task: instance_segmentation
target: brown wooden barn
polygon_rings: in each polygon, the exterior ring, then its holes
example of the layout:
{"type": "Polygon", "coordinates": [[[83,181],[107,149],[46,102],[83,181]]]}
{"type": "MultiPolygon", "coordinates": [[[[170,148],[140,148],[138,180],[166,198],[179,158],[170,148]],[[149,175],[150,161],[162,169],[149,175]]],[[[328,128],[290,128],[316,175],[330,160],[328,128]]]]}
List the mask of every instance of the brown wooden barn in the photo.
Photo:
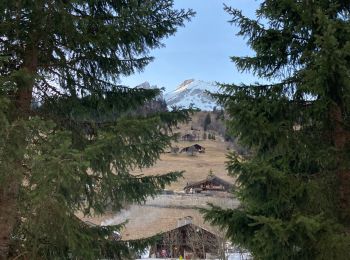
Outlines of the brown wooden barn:
{"type": "Polygon", "coordinates": [[[194,144],[193,147],[200,153],[205,153],[205,147],[202,146],[198,144],[194,144]]]}
{"type": "Polygon", "coordinates": [[[199,258],[204,259],[209,256],[216,256],[220,254],[223,239],[207,230],[200,227],[191,223],[191,221],[185,220],[182,224],[178,225],[178,227],[168,231],[161,233],[158,241],[151,247],[150,252],[150,257],[155,258],[178,258],[181,256],[185,259],[197,259],[199,258]]]}
{"type": "Polygon", "coordinates": [[[185,152],[190,153],[197,152],[201,153],[205,153],[205,147],[202,146],[198,144],[194,144],[194,145],[187,147],[182,148],[180,152],[181,153],[185,152]]]}
{"type": "Polygon", "coordinates": [[[200,181],[188,183],[187,184],[184,188],[185,192],[188,193],[199,193],[203,191],[226,191],[226,192],[230,191],[233,187],[234,186],[230,183],[214,175],[210,175],[205,179],[200,181]]]}

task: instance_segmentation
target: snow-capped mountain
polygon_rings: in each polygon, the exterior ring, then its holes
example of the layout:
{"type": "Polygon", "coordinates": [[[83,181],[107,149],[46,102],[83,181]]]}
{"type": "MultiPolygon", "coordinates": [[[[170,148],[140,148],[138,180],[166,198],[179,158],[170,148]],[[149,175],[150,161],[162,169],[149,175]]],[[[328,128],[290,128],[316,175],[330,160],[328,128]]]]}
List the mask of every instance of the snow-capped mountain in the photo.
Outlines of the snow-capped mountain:
{"type": "Polygon", "coordinates": [[[213,82],[209,82],[198,80],[190,79],[186,80],[181,84],[173,91],[169,92],[164,95],[166,102],[169,108],[173,106],[187,108],[191,106],[198,108],[204,111],[212,111],[215,107],[219,107],[214,99],[209,95],[205,92],[208,91],[214,93],[218,92],[219,90],[218,86],[213,82]]]}
{"type": "Polygon", "coordinates": [[[134,87],[139,89],[141,88],[144,89],[150,89],[157,88],[157,87],[156,85],[152,86],[150,84],[148,81],[146,81],[134,87]]]}
{"type": "MultiPolygon", "coordinates": [[[[142,88],[143,89],[155,89],[159,87],[156,85],[152,85],[147,81],[146,81],[134,87],[140,89],[142,88]]],[[[164,98],[163,95],[163,91],[161,91],[161,92],[158,96],[158,98],[162,99],[164,98]]]]}

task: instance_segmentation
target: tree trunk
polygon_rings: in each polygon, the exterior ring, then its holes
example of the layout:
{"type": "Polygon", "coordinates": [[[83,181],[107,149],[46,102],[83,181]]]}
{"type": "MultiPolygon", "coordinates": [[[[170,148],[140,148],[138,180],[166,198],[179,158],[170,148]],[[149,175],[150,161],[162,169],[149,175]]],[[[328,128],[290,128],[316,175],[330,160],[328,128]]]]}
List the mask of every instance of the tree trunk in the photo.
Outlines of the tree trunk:
{"type": "Polygon", "coordinates": [[[10,180],[6,180],[4,186],[0,188],[0,248],[0,260],[7,259],[8,254],[11,236],[13,230],[15,226],[17,219],[18,212],[17,205],[17,197],[19,189],[17,178],[11,178],[10,180]]]}
{"type": "Polygon", "coordinates": [[[28,119],[30,114],[31,108],[32,93],[38,62],[36,48],[32,48],[30,52],[26,56],[23,67],[24,72],[28,75],[30,80],[24,80],[24,84],[18,86],[19,88],[16,94],[16,98],[14,102],[15,107],[14,111],[10,111],[14,118],[11,118],[12,127],[11,127],[8,139],[8,144],[5,148],[4,154],[5,158],[1,158],[5,165],[6,172],[1,173],[3,178],[0,188],[0,259],[3,260],[8,258],[11,239],[16,223],[19,218],[18,201],[17,201],[20,188],[23,178],[23,169],[22,164],[26,146],[26,137],[22,127],[24,125],[20,123],[28,119]]]}
{"type": "Polygon", "coordinates": [[[339,183],[339,190],[340,208],[341,218],[349,224],[350,224],[350,169],[346,165],[344,153],[346,147],[349,143],[350,137],[350,132],[344,129],[344,123],[343,116],[341,108],[337,105],[333,105],[331,109],[331,117],[334,123],[333,134],[333,139],[334,145],[337,151],[337,155],[338,169],[337,175],[339,183]]]}

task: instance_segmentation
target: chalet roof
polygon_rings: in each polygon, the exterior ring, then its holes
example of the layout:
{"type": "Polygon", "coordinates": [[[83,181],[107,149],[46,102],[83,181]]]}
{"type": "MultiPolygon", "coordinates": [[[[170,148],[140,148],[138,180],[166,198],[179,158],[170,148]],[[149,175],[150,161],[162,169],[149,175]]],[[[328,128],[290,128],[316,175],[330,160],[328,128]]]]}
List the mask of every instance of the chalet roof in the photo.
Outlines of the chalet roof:
{"type": "Polygon", "coordinates": [[[192,224],[193,224],[202,228],[209,231],[214,234],[219,234],[215,227],[210,226],[210,224],[204,221],[203,217],[200,212],[196,209],[165,208],[155,207],[147,207],[137,206],[140,210],[137,211],[137,214],[141,212],[145,214],[134,215],[129,217],[129,221],[121,231],[122,235],[122,240],[134,240],[147,238],[152,237],[156,235],[163,234],[175,229],[179,226],[179,218],[189,215],[193,216],[192,224]]]}
{"type": "Polygon", "coordinates": [[[188,151],[188,150],[192,148],[193,149],[197,150],[198,151],[204,151],[205,149],[206,148],[198,144],[193,144],[193,145],[182,148],[180,152],[188,151]]]}
{"type": "Polygon", "coordinates": [[[185,189],[193,188],[201,186],[203,184],[208,183],[212,183],[217,185],[221,185],[228,189],[234,186],[230,183],[214,175],[209,175],[207,178],[196,182],[191,182],[187,184],[184,188],[185,189]]]}
{"type": "Polygon", "coordinates": [[[214,236],[218,237],[220,235],[216,234],[215,234],[207,229],[201,226],[199,226],[195,224],[191,223],[186,223],[188,224],[183,225],[173,228],[165,230],[158,234],[158,235],[162,235],[179,229],[183,229],[189,227],[193,228],[194,229],[200,229],[205,231],[213,235],[214,236]]]}
{"type": "Polygon", "coordinates": [[[97,225],[101,225],[105,226],[112,225],[117,225],[124,223],[128,220],[124,227],[120,231],[122,240],[137,240],[152,237],[165,231],[171,230],[181,225],[186,224],[186,221],[180,221],[185,220],[191,215],[191,222],[197,226],[209,231],[214,234],[220,235],[222,232],[216,226],[212,226],[209,222],[205,222],[202,215],[197,209],[198,205],[205,205],[208,203],[219,204],[224,208],[235,208],[240,205],[239,201],[233,198],[224,197],[202,196],[198,195],[197,199],[193,200],[193,197],[185,194],[176,194],[172,195],[161,195],[154,199],[150,200],[145,204],[141,205],[135,204],[117,213],[109,213],[102,216],[88,217],[84,217],[82,213],[79,213],[79,217],[83,220],[87,220],[97,225]]]}
{"type": "Polygon", "coordinates": [[[192,146],[201,148],[205,148],[205,147],[200,145],[196,143],[197,144],[192,145],[192,146]]]}

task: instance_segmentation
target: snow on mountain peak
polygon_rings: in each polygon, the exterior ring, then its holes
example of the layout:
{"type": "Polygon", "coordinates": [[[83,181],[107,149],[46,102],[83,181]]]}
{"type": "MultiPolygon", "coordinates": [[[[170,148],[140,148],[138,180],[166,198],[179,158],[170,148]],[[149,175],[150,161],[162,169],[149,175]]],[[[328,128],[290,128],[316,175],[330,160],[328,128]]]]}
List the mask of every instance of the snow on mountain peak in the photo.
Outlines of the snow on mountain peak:
{"type": "Polygon", "coordinates": [[[187,108],[192,105],[204,111],[213,111],[214,107],[218,107],[215,100],[211,96],[206,93],[206,91],[212,92],[214,93],[220,91],[216,83],[203,81],[201,80],[189,79],[180,84],[175,90],[165,94],[165,97],[168,107],[174,106],[187,108]]]}
{"type": "Polygon", "coordinates": [[[193,79],[188,79],[190,80],[186,80],[178,86],[174,92],[176,93],[181,92],[187,89],[190,84],[196,80],[193,79]]]}
{"type": "Polygon", "coordinates": [[[156,88],[156,86],[151,86],[149,82],[147,81],[144,82],[140,84],[135,87],[136,88],[141,89],[139,88],[146,89],[156,88]]]}

